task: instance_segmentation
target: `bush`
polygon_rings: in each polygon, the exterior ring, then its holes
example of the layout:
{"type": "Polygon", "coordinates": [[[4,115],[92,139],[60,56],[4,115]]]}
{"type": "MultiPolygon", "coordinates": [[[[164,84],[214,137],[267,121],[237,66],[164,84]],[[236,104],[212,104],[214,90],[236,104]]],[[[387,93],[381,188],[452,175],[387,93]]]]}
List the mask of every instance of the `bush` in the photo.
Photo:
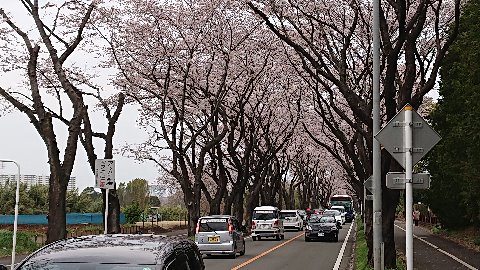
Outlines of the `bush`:
{"type": "MultiPolygon", "coordinates": [[[[28,232],[21,232],[17,231],[16,253],[23,254],[27,254],[32,252],[41,246],[35,242],[35,234],[28,232]]],[[[13,232],[5,230],[0,230],[0,256],[6,256],[11,255],[12,250],[12,246],[13,232]]]]}
{"type": "Polygon", "coordinates": [[[127,223],[132,224],[136,222],[141,221],[142,212],[143,212],[138,203],[137,202],[133,202],[131,205],[124,207],[123,211],[125,215],[126,221],[127,223]]]}

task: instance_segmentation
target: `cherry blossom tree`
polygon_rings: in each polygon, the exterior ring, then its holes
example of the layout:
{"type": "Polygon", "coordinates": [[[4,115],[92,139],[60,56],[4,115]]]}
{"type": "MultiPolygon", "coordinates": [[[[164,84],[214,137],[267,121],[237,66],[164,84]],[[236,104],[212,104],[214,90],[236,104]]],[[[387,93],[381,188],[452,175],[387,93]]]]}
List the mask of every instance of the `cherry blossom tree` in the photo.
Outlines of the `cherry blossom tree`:
{"type": "MultiPolygon", "coordinates": [[[[93,51],[91,46],[94,35],[92,27],[97,1],[67,1],[54,4],[48,2],[41,6],[39,1],[19,0],[34,25],[33,30],[23,30],[12,15],[0,8],[2,38],[0,40],[2,44],[2,59],[4,72],[18,72],[27,79],[18,86],[0,87],[0,96],[13,107],[27,116],[44,142],[47,150],[50,169],[49,192],[49,212],[47,242],[52,242],[66,237],[66,224],[65,207],[66,191],[75,160],[80,136],[87,152],[94,151],[91,136],[101,133],[91,133],[88,104],[84,97],[92,93],[101,93],[97,88],[92,92],[88,82],[96,76],[88,73],[78,59],[78,55],[86,56],[93,51]],[[63,126],[67,135],[66,141],[58,137],[58,130],[63,126]]],[[[106,156],[112,152],[112,141],[116,120],[109,122],[108,133],[104,135],[106,156]]],[[[118,119],[123,103],[121,96],[118,97],[119,105],[113,118],[118,119]]],[[[118,227],[120,215],[112,215],[109,220],[118,227]]],[[[112,199],[112,203],[118,205],[118,200],[112,199]]],[[[119,212],[119,207],[112,207],[115,211],[119,212]]]]}
{"type": "MultiPolygon", "coordinates": [[[[364,1],[252,1],[247,4],[276,35],[296,52],[298,64],[311,80],[311,88],[316,94],[316,110],[342,151],[337,151],[341,162],[350,178],[355,177],[357,182],[362,183],[371,171],[371,144],[372,140],[371,95],[368,90],[371,85],[371,24],[372,9],[369,3],[364,1]]],[[[383,119],[388,121],[408,102],[416,108],[420,106],[425,95],[434,87],[441,62],[458,31],[458,19],[460,11],[460,0],[448,1],[383,1],[380,13],[382,46],[381,53],[383,119]],[[454,35],[448,35],[449,29],[454,35]]],[[[383,186],[383,232],[385,243],[385,267],[394,267],[396,258],[394,238],[393,238],[395,211],[399,198],[398,191],[389,190],[383,186]]],[[[385,150],[382,154],[382,176],[390,170],[398,170],[399,166],[393,161],[385,150]]],[[[367,229],[367,238],[370,252],[372,248],[371,231],[367,229]]],[[[328,150],[329,145],[319,144],[328,150]]],[[[329,151],[334,157],[336,151],[329,151]]],[[[353,187],[358,189],[359,184],[353,187]]]]}

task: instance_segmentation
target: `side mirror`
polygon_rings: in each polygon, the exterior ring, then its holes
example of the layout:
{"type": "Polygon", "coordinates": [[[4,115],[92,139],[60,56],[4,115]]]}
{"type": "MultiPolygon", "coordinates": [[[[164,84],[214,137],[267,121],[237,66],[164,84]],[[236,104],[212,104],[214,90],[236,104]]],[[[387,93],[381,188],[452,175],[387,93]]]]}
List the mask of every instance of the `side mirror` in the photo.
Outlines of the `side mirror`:
{"type": "Polygon", "coordinates": [[[5,265],[1,264],[0,265],[0,270],[7,270],[7,267],[5,265]]]}

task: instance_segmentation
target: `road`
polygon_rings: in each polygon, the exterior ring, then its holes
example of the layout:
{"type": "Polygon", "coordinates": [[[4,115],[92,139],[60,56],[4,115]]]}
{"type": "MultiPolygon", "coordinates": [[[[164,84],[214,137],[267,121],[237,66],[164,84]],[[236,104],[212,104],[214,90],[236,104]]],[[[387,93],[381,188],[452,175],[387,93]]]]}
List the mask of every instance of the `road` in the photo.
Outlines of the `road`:
{"type": "Polygon", "coordinates": [[[297,269],[308,270],[313,269],[317,270],[326,269],[333,270],[338,258],[338,269],[344,270],[348,269],[354,238],[354,231],[353,224],[347,223],[343,227],[340,232],[338,242],[304,242],[304,232],[287,232],[284,240],[280,241],[272,240],[268,239],[259,241],[254,241],[250,238],[246,238],[246,254],[235,259],[231,259],[223,256],[208,257],[204,257],[204,261],[206,266],[206,270],[217,270],[234,269],[251,270],[255,269],[270,270],[286,270],[297,269]],[[345,241],[348,231],[352,228],[348,239],[345,241]],[[343,254],[339,256],[343,246],[343,254]]]}

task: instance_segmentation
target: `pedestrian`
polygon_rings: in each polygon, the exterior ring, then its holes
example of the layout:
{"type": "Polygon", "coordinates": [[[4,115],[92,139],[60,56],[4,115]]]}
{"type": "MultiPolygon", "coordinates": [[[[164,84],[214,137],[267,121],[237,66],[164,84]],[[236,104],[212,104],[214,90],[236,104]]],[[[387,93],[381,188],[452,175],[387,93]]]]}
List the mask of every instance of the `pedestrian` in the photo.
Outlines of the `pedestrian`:
{"type": "Polygon", "coordinates": [[[420,211],[417,209],[413,211],[413,218],[415,226],[418,226],[420,217],[420,211]]]}

